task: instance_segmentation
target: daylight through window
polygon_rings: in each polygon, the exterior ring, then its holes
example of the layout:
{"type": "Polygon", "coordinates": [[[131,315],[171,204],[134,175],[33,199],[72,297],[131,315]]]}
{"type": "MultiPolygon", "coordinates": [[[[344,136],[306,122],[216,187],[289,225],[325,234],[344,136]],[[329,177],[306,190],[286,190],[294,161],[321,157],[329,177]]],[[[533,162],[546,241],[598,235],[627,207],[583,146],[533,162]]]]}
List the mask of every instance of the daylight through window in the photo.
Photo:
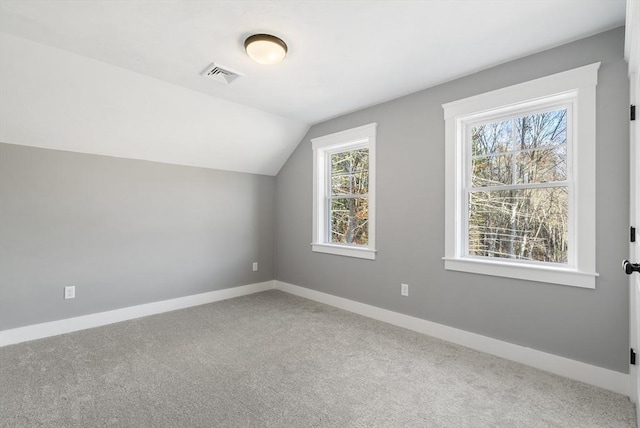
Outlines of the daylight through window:
{"type": "Polygon", "coordinates": [[[369,206],[368,202],[369,174],[369,148],[359,148],[361,149],[332,153],[327,158],[330,170],[330,188],[327,204],[330,227],[330,242],[343,244],[368,245],[369,206]]]}
{"type": "Polygon", "coordinates": [[[596,87],[599,63],[597,63],[449,103],[444,105],[446,173],[445,188],[445,269],[591,288],[595,288],[595,160],[596,87]]]}
{"type": "Polygon", "coordinates": [[[568,175],[568,125],[571,121],[571,106],[564,106],[556,109],[468,126],[467,137],[471,156],[467,199],[469,215],[467,229],[469,255],[568,264],[569,203],[569,188],[573,178],[568,175]]]}
{"type": "Polygon", "coordinates": [[[375,259],[375,172],[375,139],[376,127],[374,123],[365,126],[317,138],[312,139],[314,158],[314,222],[312,251],[371,259],[375,259]]]}

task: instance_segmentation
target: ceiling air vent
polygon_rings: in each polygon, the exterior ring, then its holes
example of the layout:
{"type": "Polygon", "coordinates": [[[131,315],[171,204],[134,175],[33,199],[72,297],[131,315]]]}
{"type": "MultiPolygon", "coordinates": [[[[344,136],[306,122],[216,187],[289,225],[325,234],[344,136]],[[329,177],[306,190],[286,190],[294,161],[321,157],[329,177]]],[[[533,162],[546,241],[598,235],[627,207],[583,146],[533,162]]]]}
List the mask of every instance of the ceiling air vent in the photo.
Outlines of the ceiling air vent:
{"type": "Polygon", "coordinates": [[[241,74],[237,72],[231,70],[225,67],[213,63],[204,70],[201,74],[206,77],[224,84],[228,84],[232,82],[237,78],[241,76],[241,74]]]}

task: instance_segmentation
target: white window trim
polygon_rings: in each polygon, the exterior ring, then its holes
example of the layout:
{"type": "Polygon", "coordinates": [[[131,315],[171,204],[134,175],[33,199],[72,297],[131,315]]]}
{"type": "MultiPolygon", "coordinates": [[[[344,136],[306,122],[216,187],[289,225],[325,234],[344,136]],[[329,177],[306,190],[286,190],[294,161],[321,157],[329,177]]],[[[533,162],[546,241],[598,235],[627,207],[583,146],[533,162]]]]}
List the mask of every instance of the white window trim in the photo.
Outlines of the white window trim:
{"type": "Polygon", "coordinates": [[[596,223],[595,219],[596,207],[595,201],[596,97],[597,74],[600,62],[449,103],[443,104],[445,123],[445,166],[446,170],[445,191],[445,254],[443,258],[445,269],[458,271],[536,281],[594,289],[597,277],[595,252],[596,223]],[[550,98],[574,97],[578,101],[573,105],[574,133],[571,162],[574,182],[571,217],[573,231],[571,245],[575,253],[571,255],[571,263],[566,266],[524,262],[505,259],[493,259],[465,256],[464,249],[463,210],[465,206],[462,195],[464,172],[463,126],[471,118],[477,119],[484,113],[491,115],[502,109],[506,111],[514,110],[524,104],[534,105],[538,101],[543,104],[550,98]]]}
{"type": "Polygon", "coordinates": [[[313,222],[312,251],[337,255],[374,260],[376,255],[375,238],[375,170],[376,160],[375,153],[377,122],[363,126],[311,139],[313,154],[313,222]],[[328,220],[326,216],[327,212],[325,205],[326,189],[326,154],[340,150],[346,149],[367,147],[369,151],[369,178],[368,201],[369,206],[368,231],[368,246],[361,246],[330,243],[326,241],[328,220]]]}

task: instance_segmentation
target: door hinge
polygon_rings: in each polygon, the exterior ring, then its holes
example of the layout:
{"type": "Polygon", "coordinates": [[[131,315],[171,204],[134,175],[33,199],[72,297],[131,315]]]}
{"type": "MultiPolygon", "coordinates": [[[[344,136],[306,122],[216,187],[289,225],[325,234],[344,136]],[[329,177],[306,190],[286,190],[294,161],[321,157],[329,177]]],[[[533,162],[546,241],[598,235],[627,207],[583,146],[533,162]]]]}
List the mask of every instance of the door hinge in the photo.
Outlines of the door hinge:
{"type": "Polygon", "coordinates": [[[636,228],[632,226],[630,228],[630,242],[636,242],[636,228]]]}
{"type": "Polygon", "coordinates": [[[630,104],[630,119],[631,121],[635,121],[636,117],[636,106],[632,104],[631,106],[630,104]]]}
{"type": "Polygon", "coordinates": [[[632,365],[636,365],[636,353],[633,348],[630,348],[630,364],[632,365]]]}

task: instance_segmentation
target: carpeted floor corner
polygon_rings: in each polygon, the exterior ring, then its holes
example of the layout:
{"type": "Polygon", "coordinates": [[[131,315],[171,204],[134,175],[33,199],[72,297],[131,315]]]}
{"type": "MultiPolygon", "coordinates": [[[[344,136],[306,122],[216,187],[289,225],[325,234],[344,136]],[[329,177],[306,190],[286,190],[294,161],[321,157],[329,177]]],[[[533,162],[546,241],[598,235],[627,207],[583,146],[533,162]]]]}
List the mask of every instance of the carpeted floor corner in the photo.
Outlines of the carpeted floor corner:
{"type": "Polygon", "coordinates": [[[624,396],[561,377],[277,291],[271,291],[22,344],[0,348],[0,427],[33,427],[471,427],[636,427],[634,405],[624,396]]]}

